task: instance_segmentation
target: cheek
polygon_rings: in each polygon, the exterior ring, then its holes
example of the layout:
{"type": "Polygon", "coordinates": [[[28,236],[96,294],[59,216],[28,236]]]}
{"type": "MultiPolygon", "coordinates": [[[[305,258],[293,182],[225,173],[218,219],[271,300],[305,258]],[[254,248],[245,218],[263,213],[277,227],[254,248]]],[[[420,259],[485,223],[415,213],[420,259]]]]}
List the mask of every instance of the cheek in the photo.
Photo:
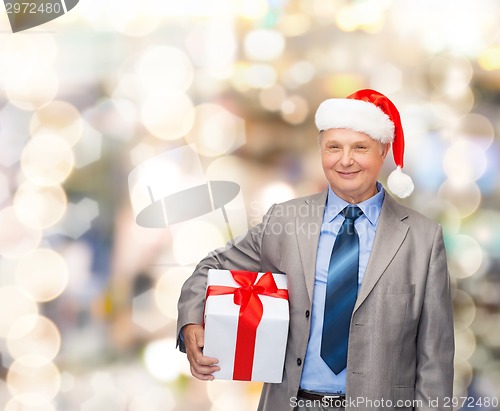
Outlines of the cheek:
{"type": "Polygon", "coordinates": [[[328,154],[324,154],[322,157],[322,165],[324,169],[331,169],[335,163],[335,160],[333,156],[328,154]]]}

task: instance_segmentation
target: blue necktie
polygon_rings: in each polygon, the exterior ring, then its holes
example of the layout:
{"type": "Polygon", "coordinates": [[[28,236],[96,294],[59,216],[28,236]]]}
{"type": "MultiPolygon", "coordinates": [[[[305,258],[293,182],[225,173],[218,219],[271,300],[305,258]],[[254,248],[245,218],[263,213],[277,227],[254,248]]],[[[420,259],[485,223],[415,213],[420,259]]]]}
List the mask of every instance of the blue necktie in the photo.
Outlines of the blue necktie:
{"type": "Polygon", "coordinates": [[[336,238],[330,260],[328,273],[321,347],[321,357],[335,374],[339,374],[347,366],[347,353],[350,322],[357,296],[358,284],[359,254],[359,238],[354,226],[354,221],[363,213],[357,206],[348,206],[342,212],[345,218],[336,238]]]}

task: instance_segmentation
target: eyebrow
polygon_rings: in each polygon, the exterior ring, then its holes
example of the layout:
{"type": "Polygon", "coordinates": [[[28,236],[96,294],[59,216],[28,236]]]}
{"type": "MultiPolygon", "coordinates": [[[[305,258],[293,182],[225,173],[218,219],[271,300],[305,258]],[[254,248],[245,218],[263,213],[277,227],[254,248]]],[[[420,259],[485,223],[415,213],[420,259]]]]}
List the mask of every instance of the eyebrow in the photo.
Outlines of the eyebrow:
{"type": "MultiPolygon", "coordinates": [[[[368,141],[356,141],[352,143],[349,144],[352,145],[368,145],[372,142],[368,141]]],[[[325,144],[337,144],[342,145],[339,141],[335,140],[327,140],[326,139],[325,144]]]]}

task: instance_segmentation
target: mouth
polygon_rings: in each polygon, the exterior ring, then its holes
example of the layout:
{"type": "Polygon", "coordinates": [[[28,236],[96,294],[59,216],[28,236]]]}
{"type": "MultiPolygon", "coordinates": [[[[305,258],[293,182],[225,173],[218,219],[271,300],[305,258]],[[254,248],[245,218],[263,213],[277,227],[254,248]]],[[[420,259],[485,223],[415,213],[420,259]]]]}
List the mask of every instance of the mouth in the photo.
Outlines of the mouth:
{"type": "Polygon", "coordinates": [[[336,171],[341,177],[346,178],[351,178],[356,176],[360,171],[348,171],[350,172],[344,171],[336,171]]]}

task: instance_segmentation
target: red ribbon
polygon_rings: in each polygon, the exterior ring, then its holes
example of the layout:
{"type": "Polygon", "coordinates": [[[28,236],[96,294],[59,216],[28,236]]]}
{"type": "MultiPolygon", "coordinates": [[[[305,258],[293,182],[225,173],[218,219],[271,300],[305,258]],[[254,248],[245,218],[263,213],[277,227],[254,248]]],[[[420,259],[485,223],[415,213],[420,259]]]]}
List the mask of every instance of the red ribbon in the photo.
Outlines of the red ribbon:
{"type": "Polygon", "coordinates": [[[237,270],[230,270],[234,279],[241,287],[237,288],[224,286],[209,286],[207,289],[207,296],[234,294],[234,304],[240,305],[239,318],[237,332],[235,357],[233,375],[233,380],[242,380],[247,381],[251,380],[254,356],[257,329],[263,314],[263,305],[259,295],[264,295],[279,298],[288,299],[288,291],[285,289],[278,289],[273,276],[271,272],[267,272],[255,283],[258,273],[254,272],[237,270]]]}

